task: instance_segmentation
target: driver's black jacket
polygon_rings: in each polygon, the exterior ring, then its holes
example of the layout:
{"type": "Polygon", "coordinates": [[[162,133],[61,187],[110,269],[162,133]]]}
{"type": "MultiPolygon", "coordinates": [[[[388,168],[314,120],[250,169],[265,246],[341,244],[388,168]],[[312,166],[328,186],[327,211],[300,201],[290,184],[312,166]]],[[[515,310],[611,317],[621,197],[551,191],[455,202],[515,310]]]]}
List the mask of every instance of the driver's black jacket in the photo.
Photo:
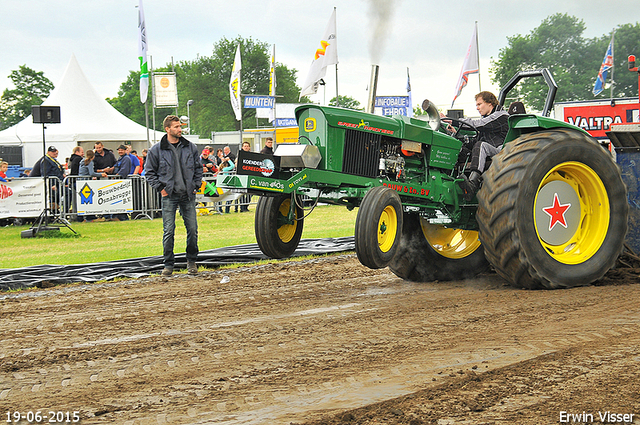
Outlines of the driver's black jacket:
{"type": "Polygon", "coordinates": [[[483,142],[487,142],[496,147],[500,147],[504,142],[509,128],[508,125],[508,120],[509,114],[503,109],[501,105],[497,105],[490,113],[480,118],[475,119],[469,118],[462,118],[461,121],[471,125],[478,130],[478,141],[483,142]]]}

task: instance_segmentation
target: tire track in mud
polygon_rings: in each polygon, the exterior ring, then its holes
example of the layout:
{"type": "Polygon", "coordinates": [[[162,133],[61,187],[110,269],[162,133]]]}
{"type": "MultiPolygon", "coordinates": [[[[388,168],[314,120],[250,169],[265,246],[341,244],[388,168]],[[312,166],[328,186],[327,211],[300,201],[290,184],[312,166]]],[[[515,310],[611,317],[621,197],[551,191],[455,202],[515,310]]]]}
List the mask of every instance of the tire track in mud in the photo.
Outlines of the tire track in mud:
{"type": "Polygon", "coordinates": [[[475,281],[419,284],[405,283],[385,270],[369,270],[359,265],[352,255],[309,262],[269,265],[224,272],[232,278],[230,284],[220,285],[223,272],[206,272],[196,277],[152,278],[112,285],[59,292],[55,296],[6,298],[0,302],[0,341],[0,409],[27,409],[80,410],[84,423],[179,423],[286,424],[390,399],[456,381],[470,373],[482,375],[544,356],[591,344],[598,346],[640,334],[637,285],[577,288],[565,291],[525,291],[508,288],[495,276],[487,275],[475,281]]]}

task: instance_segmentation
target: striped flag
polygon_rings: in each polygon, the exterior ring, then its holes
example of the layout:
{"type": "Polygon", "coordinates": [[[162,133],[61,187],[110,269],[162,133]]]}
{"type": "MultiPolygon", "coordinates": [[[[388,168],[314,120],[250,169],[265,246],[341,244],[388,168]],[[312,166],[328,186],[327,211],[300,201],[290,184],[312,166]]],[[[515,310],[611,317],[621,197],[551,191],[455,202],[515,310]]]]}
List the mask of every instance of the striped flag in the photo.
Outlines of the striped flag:
{"type": "Polygon", "coordinates": [[[242,117],[241,108],[241,63],[240,44],[238,44],[236,52],[229,85],[230,93],[231,104],[237,121],[241,121],[242,117]]]}
{"type": "Polygon", "coordinates": [[[604,86],[608,71],[613,67],[613,36],[607,50],[599,71],[594,85],[593,92],[594,96],[596,96],[604,90],[604,86]]]}
{"type": "Polygon", "coordinates": [[[138,37],[139,41],[138,50],[138,56],[140,63],[140,97],[141,103],[145,103],[147,99],[149,83],[149,76],[147,60],[147,43],[146,28],[144,16],[142,0],[139,0],[138,13],[138,37]]]}
{"type": "Polygon", "coordinates": [[[452,107],[462,90],[468,84],[468,77],[470,74],[479,73],[478,52],[477,23],[476,23],[469,47],[462,67],[455,91],[455,95],[452,103],[452,107]]]}

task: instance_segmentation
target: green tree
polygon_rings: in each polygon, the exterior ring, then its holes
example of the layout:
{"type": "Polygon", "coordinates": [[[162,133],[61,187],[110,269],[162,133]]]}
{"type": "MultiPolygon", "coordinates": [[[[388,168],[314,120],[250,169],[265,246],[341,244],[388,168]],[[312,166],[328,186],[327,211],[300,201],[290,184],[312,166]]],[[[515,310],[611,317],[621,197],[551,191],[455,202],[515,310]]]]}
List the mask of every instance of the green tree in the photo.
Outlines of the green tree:
{"type": "MultiPolygon", "coordinates": [[[[507,38],[508,46],[500,50],[497,60],[492,61],[491,73],[493,74],[492,81],[502,87],[519,71],[545,68],[549,68],[558,86],[556,101],[568,101],[593,99],[592,88],[612,34],[607,34],[595,39],[585,39],[582,35],[585,29],[584,22],[575,17],[564,14],[555,14],[543,20],[541,24],[527,35],[517,35],[507,38]]],[[[639,51],[640,29],[638,25],[627,24],[618,27],[614,43],[615,59],[614,69],[615,75],[614,97],[631,96],[633,75],[626,70],[627,55],[633,50],[639,51]]],[[[510,98],[523,100],[528,107],[539,110],[543,108],[547,90],[546,84],[540,78],[523,80],[509,93],[510,98]]],[[[609,96],[604,92],[600,97],[609,96]]],[[[637,94],[637,81],[634,90],[637,94]]]]}
{"type": "Polygon", "coordinates": [[[0,99],[0,130],[7,128],[21,121],[31,114],[31,105],[41,105],[54,87],[53,83],[45,77],[43,72],[36,71],[22,64],[18,70],[12,71],[9,77],[16,88],[11,90],[5,89],[0,99]]]}
{"type": "MultiPolygon", "coordinates": [[[[269,91],[269,82],[270,46],[266,43],[238,37],[232,40],[224,38],[214,44],[212,55],[199,57],[194,60],[180,62],[174,66],[177,79],[178,96],[180,103],[178,110],[179,115],[187,115],[187,101],[194,100],[193,104],[189,109],[192,133],[207,136],[213,131],[239,130],[241,124],[236,120],[231,105],[229,91],[229,82],[237,45],[241,44],[242,68],[241,76],[242,84],[242,94],[267,95],[269,91]]],[[[116,109],[133,120],[144,125],[144,105],[139,102],[139,72],[132,71],[126,81],[121,85],[117,98],[107,99],[116,109]]],[[[288,103],[297,102],[300,89],[295,83],[297,70],[291,69],[280,63],[276,63],[277,102],[288,103]]],[[[242,108],[243,129],[256,126],[255,109],[242,108]]],[[[169,113],[175,113],[175,109],[156,111],[156,127],[161,127],[161,120],[169,113]]],[[[153,70],[159,72],[171,71],[172,66],[153,70]]]]}
{"type": "Polygon", "coordinates": [[[331,99],[328,106],[335,106],[349,109],[358,110],[365,110],[361,106],[359,101],[349,96],[338,95],[338,96],[331,99]]]}

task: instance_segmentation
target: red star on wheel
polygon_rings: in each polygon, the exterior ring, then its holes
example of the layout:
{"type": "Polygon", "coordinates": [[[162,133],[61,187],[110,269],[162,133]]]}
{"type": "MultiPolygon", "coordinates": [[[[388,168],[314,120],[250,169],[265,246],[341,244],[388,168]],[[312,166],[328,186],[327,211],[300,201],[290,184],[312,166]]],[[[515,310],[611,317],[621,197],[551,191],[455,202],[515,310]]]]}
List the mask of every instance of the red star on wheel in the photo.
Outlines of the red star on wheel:
{"type": "Polygon", "coordinates": [[[565,204],[560,204],[559,198],[557,193],[554,193],[553,205],[549,207],[543,208],[541,209],[550,216],[550,220],[549,231],[552,231],[556,224],[560,223],[559,224],[565,228],[567,227],[565,216],[566,211],[571,207],[571,203],[565,204]]]}

